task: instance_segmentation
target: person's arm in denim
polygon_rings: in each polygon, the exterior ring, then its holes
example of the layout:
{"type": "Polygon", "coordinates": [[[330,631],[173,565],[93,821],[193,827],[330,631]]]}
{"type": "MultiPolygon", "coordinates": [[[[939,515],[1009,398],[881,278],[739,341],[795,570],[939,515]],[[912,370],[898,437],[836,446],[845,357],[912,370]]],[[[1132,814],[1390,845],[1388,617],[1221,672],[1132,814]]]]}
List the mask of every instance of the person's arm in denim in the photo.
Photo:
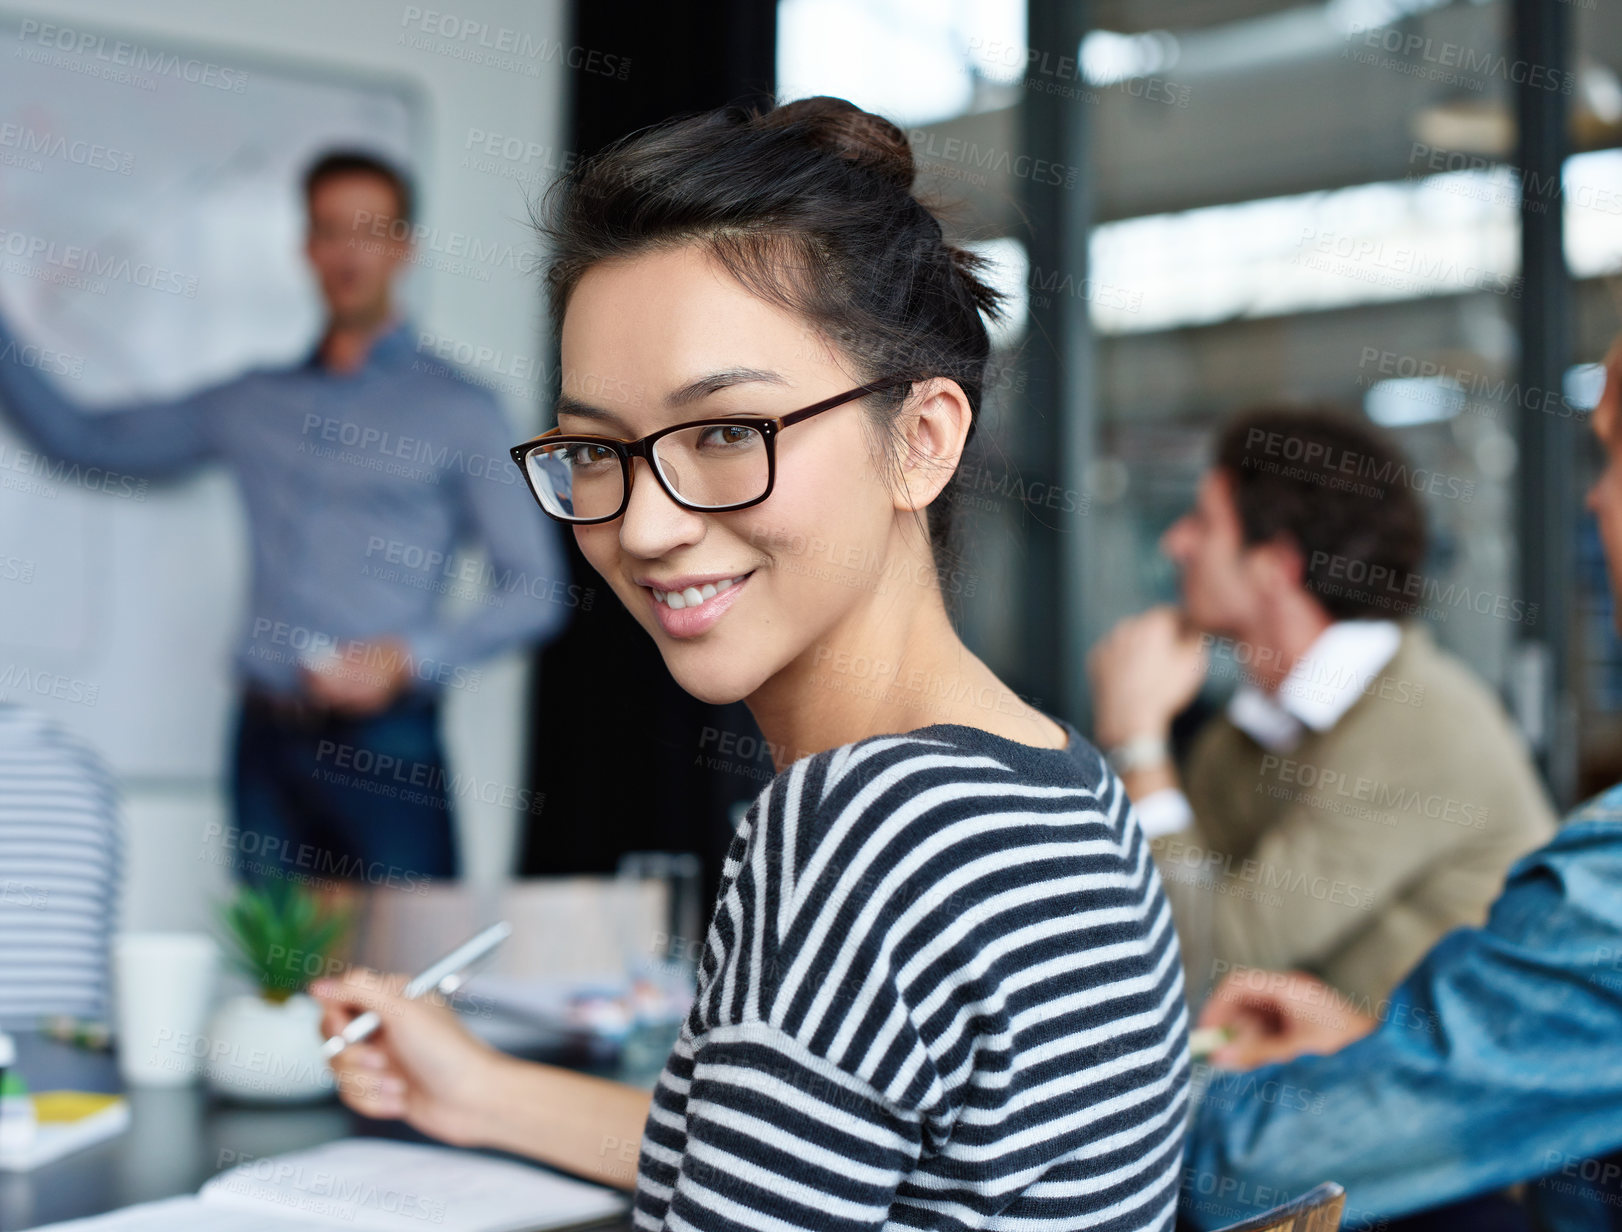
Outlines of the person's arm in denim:
{"type": "Polygon", "coordinates": [[[1242,1074],[1216,1074],[1191,1124],[1183,1213],[1196,1228],[1214,1228],[1331,1179],[1346,1187],[1348,1228],[1448,1203],[1559,1170],[1570,1159],[1600,1157],[1622,1149],[1622,847],[1622,788],[1615,788],[1576,815],[1555,840],[1516,865],[1484,928],[1456,930],[1437,944],[1380,1009],[1374,1032],[1328,1056],[1309,1055],[1242,1074]]]}
{"type": "Polygon", "coordinates": [[[43,352],[17,336],[5,320],[0,318],[0,409],[43,451],[68,463],[155,478],[182,473],[212,455],[212,443],[208,430],[208,418],[218,405],[218,394],[229,385],[211,387],[183,397],[87,410],[58,389],[37,358],[43,352]]]}

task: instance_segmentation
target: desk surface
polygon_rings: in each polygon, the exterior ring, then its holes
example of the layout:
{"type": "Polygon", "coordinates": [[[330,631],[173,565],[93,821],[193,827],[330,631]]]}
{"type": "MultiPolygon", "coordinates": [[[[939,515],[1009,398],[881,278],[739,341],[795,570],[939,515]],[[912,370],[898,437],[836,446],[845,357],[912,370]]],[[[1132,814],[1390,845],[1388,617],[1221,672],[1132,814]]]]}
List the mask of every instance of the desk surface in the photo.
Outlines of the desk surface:
{"type": "MultiPolygon", "coordinates": [[[[99,1214],[132,1204],[195,1192],[203,1182],[242,1158],[276,1154],[311,1147],[340,1138],[362,1136],[426,1140],[404,1125],[361,1118],[335,1101],[287,1108],[220,1101],[199,1086],[174,1089],[138,1089],[127,1092],[133,1123],[123,1134],[30,1172],[0,1172],[0,1232],[12,1232],[62,1220],[99,1214]]],[[[17,1034],[17,1067],[35,1091],[59,1088],[117,1092],[122,1087],[112,1055],[85,1052],[39,1036],[17,1034]]],[[[629,1220],[601,1226],[605,1232],[621,1232],[632,1227],[629,1220]]]]}

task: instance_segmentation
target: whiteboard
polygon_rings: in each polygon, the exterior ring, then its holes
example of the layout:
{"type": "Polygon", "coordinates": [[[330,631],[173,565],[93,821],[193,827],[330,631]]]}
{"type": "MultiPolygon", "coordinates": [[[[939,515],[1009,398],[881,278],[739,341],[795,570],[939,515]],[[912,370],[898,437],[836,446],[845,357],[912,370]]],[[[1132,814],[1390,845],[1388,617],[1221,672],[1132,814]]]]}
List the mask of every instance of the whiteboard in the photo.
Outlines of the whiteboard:
{"type": "MultiPolygon", "coordinates": [[[[421,100],[406,80],[334,74],[75,22],[68,36],[44,12],[0,12],[0,311],[57,385],[87,407],[180,393],[257,366],[296,361],[316,342],[322,309],[302,256],[302,171],[316,153],[333,146],[360,146],[412,167],[423,145],[421,100]],[[95,250],[112,277],[88,278],[64,254],[69,245],[95,250]]],[[[236,690],[231,659],[246,604],[248,557],[245,522],[229,475],[216,466],[167,485],[49,470],[31,458],[32,447],[0,413],[0,698],[34,705],[86,737],[126,779],[217,779],[225,768],[236,690]]],[[[400,287],[407,310],[420,312],[417,278],[400,287]]]]}

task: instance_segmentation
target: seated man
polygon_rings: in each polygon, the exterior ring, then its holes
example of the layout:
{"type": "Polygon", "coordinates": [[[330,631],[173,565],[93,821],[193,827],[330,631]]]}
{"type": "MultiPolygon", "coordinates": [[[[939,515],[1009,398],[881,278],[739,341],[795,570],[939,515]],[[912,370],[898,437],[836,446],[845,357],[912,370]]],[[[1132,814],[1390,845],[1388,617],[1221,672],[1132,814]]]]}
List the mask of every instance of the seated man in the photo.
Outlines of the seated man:
{"type": "Polygon", "coordinates": [[[1090,655],[1097,739],[1122,775],[1169,883],[1210,872],[1210,921],[1179,919],[1187,936],[1210,941],[1210,967],[1188,972],[1196,996],[1216,972],[1237,966],[1304,968],[1365,1005],[1377,1003],[1444,932],[1481,921],[1511,862],[1551,836],[1554,819],[1524,746],[1491,692],[1404,613],[1425,607],[1425,526],[1407,462],[1385,436],[1363,420],[1329,411],[1269,409],[1242,415],[1224,430],[1194,507],[1164,534],[1162,548],[1180,570],[1183,613],[1165,607],[1123,622],[1090,655]],[[1242,679],[1225,713],[1199,733],[1182,789],[1166,751],[1170,723],[1198,691],[1212,641],[1229,638],[1242,679]]]}
{"type": "Polygon", "coordinates": [[[110,1015],[109,952],[122,869],[122,835],[115,787],[99,757],[55,723],[15,704],[0,703],[0,1027],[33,1028],[44,1015],[67,1014],[105,1022],[110,1015]]]}
{"type": "MultiPolygon", "coordinates": [[[[1526,1201],[1544,1232],[1576,1232],[1622,1225],[1622,784],[1575,811],[1554,841],[1516,864],[1484,927],[1460,930],[1442,939],[1372,1016],[1346,1004],[1325,987],[1303,977],[1235,973],[1213,997],[1201,1021],[1232,1029],[1236,1037],[1211,1060],[1241,1066],[1281,1060],[1240,1080],[1214,1074],[1191,1125],[1184,1189],[1185,1216],[1198,1228],[1215,1227],[1330,1178],[1347,1189],[1347,1227],[1375,1223],[1527,1182],[1526,1201]]],[[[1622,610],[1622,349],[1619,345],[1607,360],[1607,383],[1592,423],[1609,459],[1587,502],[1597,518],[1618,610],[1622,610]]]]}

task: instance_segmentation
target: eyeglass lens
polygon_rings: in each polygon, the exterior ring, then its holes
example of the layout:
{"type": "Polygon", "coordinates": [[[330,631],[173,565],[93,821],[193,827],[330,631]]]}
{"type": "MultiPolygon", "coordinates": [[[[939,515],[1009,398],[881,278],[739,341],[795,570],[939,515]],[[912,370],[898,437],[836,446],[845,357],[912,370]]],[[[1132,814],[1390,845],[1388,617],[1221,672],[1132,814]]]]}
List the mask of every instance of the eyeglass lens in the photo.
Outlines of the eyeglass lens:
{"type": "MultiPolygon", "coordinates": [[[[755,500],[766,492],[770,476],[766,439],[758,429],[741,423],[708,423],[685,428],[659,438],[652,447],[653,458],[663,481],[682,503],[695,508],[723,508],[755,500]]],[[[542,505],[552,514],[571,521],[611,517],[618,511],[625,497],[626,464],[612,448],[595,443],[567,440],[544,443],[528,452],[525,465],[542,505]]]]}

